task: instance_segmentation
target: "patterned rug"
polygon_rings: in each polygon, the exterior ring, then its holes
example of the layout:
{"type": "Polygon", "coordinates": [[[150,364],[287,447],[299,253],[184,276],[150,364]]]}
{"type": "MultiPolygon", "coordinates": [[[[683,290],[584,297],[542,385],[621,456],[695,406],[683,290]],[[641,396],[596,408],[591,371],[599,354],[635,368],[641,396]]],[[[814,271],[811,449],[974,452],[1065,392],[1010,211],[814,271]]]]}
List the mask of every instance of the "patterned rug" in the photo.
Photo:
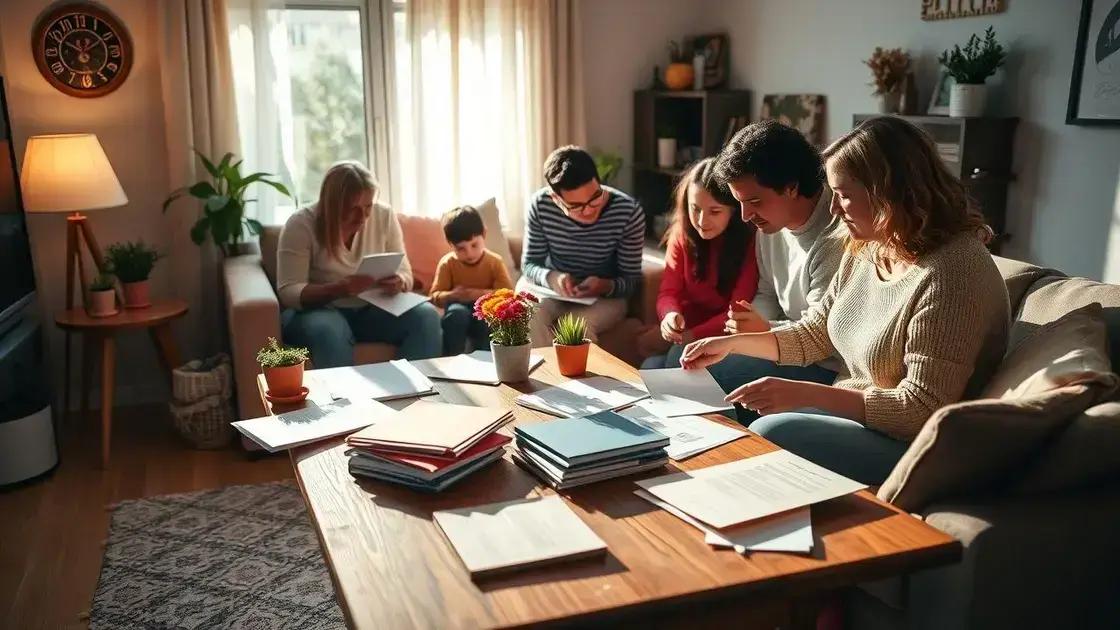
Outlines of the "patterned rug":
{"type": "Polygon", "coordinates": [[[221,489],[122,502],[112,515],[108,542],[90,617],[91,629],[145,628],[250,628],[258,630],[269,628],[332,629],[345,627],[343,615],[335,600],[332,585],[302,499],[294,483],[288,481],[265,484],[234,486],[221,489]]]}

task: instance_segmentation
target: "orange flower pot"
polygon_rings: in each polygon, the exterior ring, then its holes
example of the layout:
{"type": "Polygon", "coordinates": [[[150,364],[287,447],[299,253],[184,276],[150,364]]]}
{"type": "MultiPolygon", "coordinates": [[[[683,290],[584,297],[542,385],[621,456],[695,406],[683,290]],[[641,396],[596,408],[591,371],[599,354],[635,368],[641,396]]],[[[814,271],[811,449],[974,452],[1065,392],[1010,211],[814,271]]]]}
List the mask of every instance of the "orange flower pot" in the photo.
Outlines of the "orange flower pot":
{"type": "Polygon", "coordinates": [[[584,374],[586,371],[589,352],[590,342],[585,340],[584,344],[576,345],[562,345],[553,343],[560,373],[565,376],[578,376],[584,374]]]}
{"type": "Polygon", "coordinates": [[[151,307],[150,296],[150,280],[146,279],[145,280],[134,282],[122,283],[122,287],[124,296],[124,306],[128,309],[137,309],[151,307]]]}
{"type": "Polygon", "coordinates": [[[691,89],[693,85],[694,75],[694,70],[691,63],[672,63],[666,67],[664,74],[664,81],[667,87],[671,90],[682,90],[691,89]]]}
{"type": "Polygon", "coordinates": [[[300,363],[295,365],[269,368],[263,368],[269,394],[274,397],[287,397],[299,395],[303,384],[304,364],[300,363]]]}

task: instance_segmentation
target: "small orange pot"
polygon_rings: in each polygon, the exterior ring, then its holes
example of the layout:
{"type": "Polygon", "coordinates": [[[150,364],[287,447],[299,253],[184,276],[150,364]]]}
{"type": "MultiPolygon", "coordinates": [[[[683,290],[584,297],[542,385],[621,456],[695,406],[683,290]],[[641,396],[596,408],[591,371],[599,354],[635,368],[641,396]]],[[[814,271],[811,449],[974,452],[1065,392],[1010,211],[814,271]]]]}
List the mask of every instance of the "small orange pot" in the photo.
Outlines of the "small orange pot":
{"type": "Polygon", "coordinates": [[[565,376],[578,376],[584,374],[586,370],[589,352],[590,342],[586,340],[583,344],[577,345],[562,345],[554,343],[554,346],[560,373],[565,376]]]}
{"type": "Polygon", "coordinates": [[[150,297],[150,280],[146,279],[136,282],[122,283],[122,287],[124,296],[124,306],[128,309],[133,309],[146,308],[151,306],[150,297]]]}
{"type": "Polygon", "coordinates": [[[304,364],[300,363],[295,365],[263,369],[268,388],[268,393],[275,397],[287,397],[299,395],[303,384],[304,364]]]}
{"type": "Polygon", "coordinates": [[[667,87],[671,90],[684,90],[691,89],[693,85],[694,75],[694,70],[691,63],[671,63],[666,68],[664,74],[664,81],[667,87]]]}

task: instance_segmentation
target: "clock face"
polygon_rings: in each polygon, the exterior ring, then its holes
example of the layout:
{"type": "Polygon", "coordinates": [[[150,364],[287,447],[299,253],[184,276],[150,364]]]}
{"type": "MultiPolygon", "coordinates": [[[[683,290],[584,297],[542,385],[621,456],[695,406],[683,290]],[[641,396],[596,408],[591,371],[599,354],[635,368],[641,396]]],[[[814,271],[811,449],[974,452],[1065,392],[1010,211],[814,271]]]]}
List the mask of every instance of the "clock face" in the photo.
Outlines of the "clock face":
{"type": "Polygon", "coordinates": [[[41,74],[57,89],[72,96],[83,97],[101,96],[115,90],[125,79],[130,69],[133,52],[130,39],[127,32],[115,17],[91,3],[78,3],[61,7],[42,18],[34,29],[33,42],[33,53],[41,74]]]}

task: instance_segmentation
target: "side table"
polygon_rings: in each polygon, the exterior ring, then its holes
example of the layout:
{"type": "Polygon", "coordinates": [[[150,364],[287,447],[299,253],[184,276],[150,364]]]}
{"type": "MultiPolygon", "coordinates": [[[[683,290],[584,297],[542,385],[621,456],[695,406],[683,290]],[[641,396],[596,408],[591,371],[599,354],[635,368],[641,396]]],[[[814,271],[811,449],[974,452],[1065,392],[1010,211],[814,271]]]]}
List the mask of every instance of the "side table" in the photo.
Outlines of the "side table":
{"type": "MultiPolygon", "coordinates": [[[[90,317],[83,308],[70,309],[56,316],[56,324],[68,334],[76,332],[84,336],[81,381],[81,407],[84,413],[88,408],[90,374],[92,370],[91,349],[99,349],[102,369],[101,378],[101,431],[102,435],[101,456],[102,467],[107,468],[109,462],[115,363],[114,335],[121,330],[146,328],[154,341],[161,361],[170,379],[171,370],[182,363],[170,329],[170,322],[188,312],[188,304],[184,300],[173,299],[169,300],[153,300],[151,307],[139,309],[122,309],[114,316],[97,318],[90,317]]],[[[66,346],[64,388],[64,410],[69,413],[69,402],[71,361],[68,342],[66,346]]]]}

